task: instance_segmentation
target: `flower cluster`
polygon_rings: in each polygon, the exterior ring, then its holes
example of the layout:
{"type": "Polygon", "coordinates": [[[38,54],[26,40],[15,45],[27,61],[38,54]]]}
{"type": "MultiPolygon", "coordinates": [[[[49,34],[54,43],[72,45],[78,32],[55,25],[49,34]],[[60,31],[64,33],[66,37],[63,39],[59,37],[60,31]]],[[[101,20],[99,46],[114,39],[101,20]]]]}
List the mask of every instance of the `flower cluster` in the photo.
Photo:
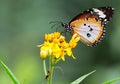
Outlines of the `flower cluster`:
{"type": "Polygon", "coordinates": [[[61,58],[64,62],[65,58],[66,54],[67,55],[72,57],[75,58],[73,55],[72,50],[72,48],[75,48],[77,44],[77,43],[80,39],[79,35],[78,37],[77,34],[74,34],[69,42],[67,42],[65,41],[65,37],[58,32],[56,32],[49,34],[45,34],[45,42],[42,44],[37,46],[40,47],[41,47],[40,50],[40,56],[43,60],[44,59],[48,56],[52,56],[56,59],[57,59],[61,58]]]}

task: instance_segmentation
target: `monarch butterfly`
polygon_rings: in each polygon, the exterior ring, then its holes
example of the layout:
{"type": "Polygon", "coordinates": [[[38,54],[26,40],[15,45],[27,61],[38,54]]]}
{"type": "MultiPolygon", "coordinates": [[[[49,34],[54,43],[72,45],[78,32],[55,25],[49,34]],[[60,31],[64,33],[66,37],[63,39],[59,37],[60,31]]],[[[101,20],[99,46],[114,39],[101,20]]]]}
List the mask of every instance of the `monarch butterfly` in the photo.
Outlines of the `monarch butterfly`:
{"type": "Polygon", "coordinates": [[[105,34],[105,26],[111,18],[113,14],[114,8],[110,7],[101,7],[97,8],[92,8],[87,10],[82,13],[81,13],[71,20],[68,24],[64,23],[61,23],[61,24],[65,29],[66,32],[71,32],[69,33],[75,34],[75,33],[79,35],[77,36],[80,36],[82,42],[88,45],[89,46],[95,46],[99,43],[100,43],[103,38],[105,34]]]}

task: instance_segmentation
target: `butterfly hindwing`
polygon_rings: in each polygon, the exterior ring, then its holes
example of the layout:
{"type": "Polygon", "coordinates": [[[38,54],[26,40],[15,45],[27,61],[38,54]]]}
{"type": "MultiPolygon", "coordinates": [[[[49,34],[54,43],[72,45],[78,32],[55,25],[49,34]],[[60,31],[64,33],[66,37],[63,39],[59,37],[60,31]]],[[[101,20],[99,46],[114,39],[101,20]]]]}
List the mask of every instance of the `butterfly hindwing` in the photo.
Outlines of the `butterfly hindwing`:
{"type": "Polygon", "coordinates": [[[70,24],[73,29],[74,29],[74,33],[76,33],[81,37],[81,41],[82,41],[88,45],[90,45],[90,46],[94,44],[94,42],[95,42],[102,36],[103,32],[103,26],[101,25],[101,21],[96,21],[96,19],[94,18],[88,18],[87,20],[85,19],[81,19],[71,22],[71,24],[70,24]]]}

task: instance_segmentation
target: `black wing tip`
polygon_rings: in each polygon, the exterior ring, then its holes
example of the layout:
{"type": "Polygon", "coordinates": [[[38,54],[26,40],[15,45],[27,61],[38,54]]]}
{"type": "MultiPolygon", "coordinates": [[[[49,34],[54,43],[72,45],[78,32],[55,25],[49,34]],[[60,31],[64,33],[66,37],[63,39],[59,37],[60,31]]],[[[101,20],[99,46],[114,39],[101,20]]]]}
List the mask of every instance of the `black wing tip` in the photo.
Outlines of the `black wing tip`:
{"type": "Polygon", "coordinates": [[[104,6],[103,7],[99,7],[97,8],[102,8],[105,9],[103,8],[110,9],[114,10],[114,7],[110,6],[104,6]]]}
{"type": "Polygon", "coordinates": [[[113,14],[114,10],[116,9],[110,6],[105,6],[107,7],[103,7],[97,8],[103,10],[103,11],[106,10],[104,11],[109,12],[113,14]]]}

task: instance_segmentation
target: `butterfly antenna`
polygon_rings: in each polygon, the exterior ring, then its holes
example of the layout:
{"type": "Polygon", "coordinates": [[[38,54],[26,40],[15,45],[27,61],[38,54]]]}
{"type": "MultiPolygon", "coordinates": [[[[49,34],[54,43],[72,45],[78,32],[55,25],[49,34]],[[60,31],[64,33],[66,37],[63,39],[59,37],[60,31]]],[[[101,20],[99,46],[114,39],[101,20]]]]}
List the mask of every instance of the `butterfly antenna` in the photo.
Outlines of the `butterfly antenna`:
{"type": "Polygon", "coordinates": [[[61,23],[62,24],[64,23],[60,21],[52,21],[48,23],[50,24],[54,24],[51,26],[51,30],[52,28],[56,28],[56,31],[59,30],[57,29],[61,27],[61,23]]]}
{"type": "Polygon", "coordinates": [[[57,22],[55,25],[54,23],[51,27],[52,30],[56,25],[57,27],[57,22]]]}
{"type": "Polygon", "coordinates": [[[60,24],[60,25],[64,23],[60,21],[52,21],[48,23],[51,24],[55,24],[50,28],[52,28],[58,24],[60,24]]]}
{"type": "Polygon", "coordinates": [[[50,22],[49,23],[49,24],[56,23],[64,23],[60,21],[52,21],[50,22]]]}

